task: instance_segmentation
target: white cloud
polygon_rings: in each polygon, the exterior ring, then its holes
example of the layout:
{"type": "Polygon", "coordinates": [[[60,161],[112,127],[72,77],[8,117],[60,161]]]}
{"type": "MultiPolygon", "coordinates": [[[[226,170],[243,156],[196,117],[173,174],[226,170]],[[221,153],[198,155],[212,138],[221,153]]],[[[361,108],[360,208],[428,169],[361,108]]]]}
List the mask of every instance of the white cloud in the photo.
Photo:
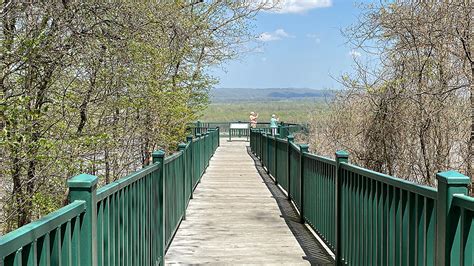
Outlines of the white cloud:
{"type": "Polygon", "coordinates": [[[317,34],[309,33],[305,35],[307,36],[305,37],[312,39],[314,39],[315,43],[320,43],[321,41],[320,37],[319,39],[317,34]]]}
{"type": "Polygon", "coordinates": [[[350,56],[354,58],[362,56],[361,55],[361,53],[356,50],[351,50],[349,53],[350,56]]]}
{"type": "Polygon", "coordinates": [[[268,3],[272,5],[277,1],[278,1],[274,9],[269,12],[282,13],[303,13],[307,11],[315,8],[319,8],[330,7],[332,4],[332,0],[269,0],[268,3]]]}
{"type": "Polygon", "coordinates": [[[290,37],[290,35],[283,30],[285,29],[278,29],[275,31],[275,35],[282,37],[290,37]]]}
{"type": "Polygon", "coordinates": [[[288,38],[295,37],[290,35],[283,29],[278,29],[273,32],[263,32],[258,38],[258,40],[265,42],[272,41],[280,40],[284,38],[288,38]]]}

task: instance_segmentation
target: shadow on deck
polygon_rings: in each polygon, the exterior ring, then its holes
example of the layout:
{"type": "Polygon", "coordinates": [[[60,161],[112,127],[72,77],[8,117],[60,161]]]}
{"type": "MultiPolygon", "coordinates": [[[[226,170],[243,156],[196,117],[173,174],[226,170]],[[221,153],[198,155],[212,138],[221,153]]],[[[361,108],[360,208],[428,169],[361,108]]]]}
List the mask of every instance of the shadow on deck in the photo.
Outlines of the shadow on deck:
{"type": "Polygon", "coordinates": [[[334,260],[326,251],[307,227],[299,221],[299,216],[296,210],[282,190],[276,185],[273,179],[266,172],[258,158],[252,153],[250,148],[248,145],[247,150],[249,156],[255,161],[255,166],[263,181],[275,199],[284,219],[290,230],[296,239],[306,255],[303,259],[307,260],[312,265],[334,265],[334,260]]]}

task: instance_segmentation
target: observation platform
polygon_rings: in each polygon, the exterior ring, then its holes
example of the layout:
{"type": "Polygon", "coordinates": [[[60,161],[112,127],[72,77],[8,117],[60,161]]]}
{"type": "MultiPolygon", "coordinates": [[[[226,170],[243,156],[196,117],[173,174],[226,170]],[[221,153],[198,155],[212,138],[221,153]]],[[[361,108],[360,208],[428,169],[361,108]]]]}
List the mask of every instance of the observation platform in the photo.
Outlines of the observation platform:
{"type": "Polygon", "coordinates": [[[333,265],[333,259],[318,242],[306,226],[300,223],[297,213],[286,197],[265,172],[259,161],[252,156],[248,148],[249,142],[235,140],[230,143],[222,137],[219,147],[212,158],[207,169],[195,191],[186,211],[186,219],[182,221],[176,234],[166,254],[165,260],[167,264],[233,264],[318,265],[333,265]]]}

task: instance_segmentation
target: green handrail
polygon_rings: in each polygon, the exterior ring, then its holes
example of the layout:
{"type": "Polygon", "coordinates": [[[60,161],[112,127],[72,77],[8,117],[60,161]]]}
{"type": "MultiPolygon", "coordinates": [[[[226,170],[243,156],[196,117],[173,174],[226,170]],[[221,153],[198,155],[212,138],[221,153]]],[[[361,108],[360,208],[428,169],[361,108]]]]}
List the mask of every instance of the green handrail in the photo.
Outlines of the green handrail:
{"type": "Polygon", "coordinates": [[[310,225],[336,255],[336,265],[474,265],[474,198],[467,196],[467,187],[470,183],[469,178],[454,171],[437,173],[438,189],[420,185],[401,179],[369,170],[349,163],[349,154],[341,151],[335,153],[336,160],[309,153],[307,145],[294,143],[291,135],[285,139],[280,135],[273,137],[262,129],[252,129],[250,133],[250,146],[252,151],[260,160],[268,172],[287,194],[289,199],[292,200],[300,214],[301,221],[310,225]]]}
{"type": "Polygon", "coordinates": [[[66,206],[20,228],[5,235],[0,238],[0,261],[2,265],[35,265],[39,264],[44,265],[56,265],[61,264],[71,265],[73,261],[79,265],[82,263],[81,257],[74,256],[73,251],[80,251],[79,238],[79,229],[81,226],[81,221],[80,216],[85,212],[86,206],[85,201],[74,201],[66,206]]]}
{"type": "MultiPolygon", "coordinates": [[[[192,135],[196,136],[196,134],[202,134],[206,133],[209,129],[213,129],[218,128],[220,134],[224,135],[228,135],[238,137],[248,137],[250,134],[250,129],[230,129],[230,123],[249,123],[246,121],[208,122],[196,121],[196,122],[188,124],[188,128],[192,135]]],[[[280,137],[285,138],[289,135],[302,132],[308,132],[308,125],[303,124],[291,123],[280,122],[278,128],[278,133],[280,137]]],[[[257,122],[256,128],[263,130],[266,132],[270,133],[271,131],[269,122],[257,122]]]]}
{"type": "Polygon", "coordinates": [[[98,177],[84,174],[71,178],[68,182],[70,190],[70,204],[38,220],[0,237],[0,265],[145,265],[164,265],[164,255],[181,221],[186,215],[186,209],[193,192],[219,145],[219,131],[210,129],[204,136],[187,137],[186,142],[180,144],[176,153],[166,157],[163,151],[153,152],[153,164],[96,190],[98,177]]]}

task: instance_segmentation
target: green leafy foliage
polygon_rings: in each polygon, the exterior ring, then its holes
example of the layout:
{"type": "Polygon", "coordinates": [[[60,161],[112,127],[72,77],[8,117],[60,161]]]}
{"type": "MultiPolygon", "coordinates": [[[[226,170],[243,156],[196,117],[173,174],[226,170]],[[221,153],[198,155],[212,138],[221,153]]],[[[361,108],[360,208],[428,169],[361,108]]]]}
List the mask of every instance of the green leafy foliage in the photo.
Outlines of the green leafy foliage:
{"type": "Polygon", "coordinates": [[[208,103],[208,90],[216,81],[205,72],[208,67],[238,55],[242,43],[252,38],[248,31],[248,20],[261,8],[246,2],[217,1],[213,2],[166,1],[133,3],[128,1],[115,2],[65,1],[60,3],[39,1],[21,2],[5,0],[2,4],[2,17],[0,35],[0,142],[1,222],[3,231],[9,231],[51,211],[62,204],[67,194],[66,179],[80,173],[90,173],[100,177],[100,184],[111,182],[149,163],[151,151],[162,148],[171,153],[185,136],[187,123],[196,119],[208,103]]]}

